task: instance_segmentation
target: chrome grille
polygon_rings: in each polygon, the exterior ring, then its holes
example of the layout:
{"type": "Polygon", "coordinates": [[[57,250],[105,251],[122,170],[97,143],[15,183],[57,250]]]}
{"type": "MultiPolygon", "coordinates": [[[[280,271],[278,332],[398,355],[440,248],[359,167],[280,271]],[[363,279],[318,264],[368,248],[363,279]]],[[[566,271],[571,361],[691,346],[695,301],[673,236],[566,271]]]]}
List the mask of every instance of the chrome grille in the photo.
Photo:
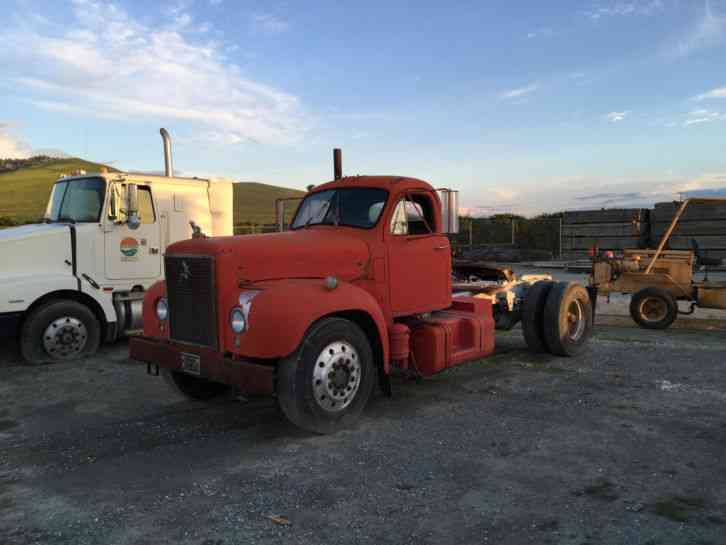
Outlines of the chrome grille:
{"type": "Polygon", "coordinates": [[[181,342],[217,348],[214,259],[208,256],[166,256],[165,261],[165,270],[169,311],[170,339],[181,342]]]}

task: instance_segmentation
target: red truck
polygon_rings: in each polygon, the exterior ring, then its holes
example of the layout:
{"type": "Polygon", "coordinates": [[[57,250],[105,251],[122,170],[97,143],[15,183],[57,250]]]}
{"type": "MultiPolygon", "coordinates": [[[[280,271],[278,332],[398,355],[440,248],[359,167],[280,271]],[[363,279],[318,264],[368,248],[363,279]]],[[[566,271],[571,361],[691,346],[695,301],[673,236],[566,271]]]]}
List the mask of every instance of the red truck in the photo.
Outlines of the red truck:
{"type": "MultiPolygon", "coordinates": [[[[457,221],[455,192],[435,189],[419,179],[391,176],[358,176],[341,178],[312,188],[299,205],[289,231],[271,234],[212,238],[198,237],[170,245],[165,256],[166,279],[149,289],[144,299],[144,334],[129,341],[131,357],[163,375],[172,387],[191,398],[208,401],[236,387],[243,395],[274,395],[285,415],[297,426],[319,433],[331,433],[352,423],[361,414],[377,382],[387,395],[391,394],[390,375],[396,371],[425,377],[493,354],[495,347],[495,330],[492,311],[493,298],[452,293],[452,262],[448,232],[456,230],[457,221]]],[[[570,356],[586,345],[592,328],[593,310],[588,292],[578,284],[536,282],[523,303],[522,325],[529,347],[570,356]]]]}

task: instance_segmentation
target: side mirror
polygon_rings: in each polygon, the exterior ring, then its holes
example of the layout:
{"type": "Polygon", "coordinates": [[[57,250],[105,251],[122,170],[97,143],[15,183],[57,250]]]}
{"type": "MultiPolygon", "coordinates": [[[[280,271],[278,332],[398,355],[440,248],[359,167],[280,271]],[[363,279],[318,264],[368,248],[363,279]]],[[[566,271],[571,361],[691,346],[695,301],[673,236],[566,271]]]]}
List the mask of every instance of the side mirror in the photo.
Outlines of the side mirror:
{"type": "Polygon", "coordinates": [[[436,189],[441,202],[442,210],[442,231],[446,234],[458,234],[459,229],[458,191],[449,189],[436,189]]]}
{"type": "Polygon", "coordinates": [[[133,230],[137,229],[142,224],[138,215],[138,188],[136,184],[130,183],[127,186],[127,194],[126,196],[127,202],[126,206],[127,222],[128,227],[133,230]]]}

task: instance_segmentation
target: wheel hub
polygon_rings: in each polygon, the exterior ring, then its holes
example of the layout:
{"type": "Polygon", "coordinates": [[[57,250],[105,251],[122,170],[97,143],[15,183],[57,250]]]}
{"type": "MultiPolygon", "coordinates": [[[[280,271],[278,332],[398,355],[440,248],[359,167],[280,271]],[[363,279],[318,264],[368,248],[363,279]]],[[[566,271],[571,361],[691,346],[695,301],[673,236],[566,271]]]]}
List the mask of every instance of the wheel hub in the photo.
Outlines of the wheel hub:
{"type": "Polygon", "coordinates": [[[330,344],[322,350],[316,361],[312,384],[315,400],[318,406],[329,412],[338,412],[349,406],[359,389],[361,377],[361,366],[357,352],[351,344],[345,341],[339,341],[330,344]]]}
{"type": "Polygon", "coordinates": [[[66,359],[76,356],[83,351],[87,342],[87,331],[85,325],[78,319],[71,317],[61,317],[50,323],[43,334],[43,345],[46,353],[52,357],[60,359],[66,359]]]}
{"type": "Polygon", "coordinates": [[[641,309],[641,315],[645,319],[652,322],[656,322],[664,319],[667,314],[667,306],[662,300],[654,298],[647,298],[642,301],[640,311],[641,309]]]}
{"type": "Polygon", "coordinates": [[[568,307],[567,316],[568,337],[573,341],[578,341],[582,336],[585,330],[586,325],[585,314],[581,301],[574,299],[568,307]]]}

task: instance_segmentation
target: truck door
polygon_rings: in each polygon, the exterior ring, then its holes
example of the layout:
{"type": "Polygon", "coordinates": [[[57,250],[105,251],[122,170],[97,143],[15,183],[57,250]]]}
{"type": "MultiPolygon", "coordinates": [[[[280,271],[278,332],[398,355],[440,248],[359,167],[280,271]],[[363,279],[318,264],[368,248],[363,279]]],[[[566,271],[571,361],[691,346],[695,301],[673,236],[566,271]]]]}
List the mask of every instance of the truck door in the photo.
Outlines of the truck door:
{"type": "Polygon", "coordinates": [[[403,315],[426,312],[446,308],[451,305],[451,269],[450,246],[447,236],[436,233],[436,219],[432,195],[422,192],[407,194],[395,206],[388,228],[389,295],[394,315],[403,315]]]}
{"type": "MultiPolygon", "coordinates": [[[[107,279],[155,279],[161,275],[160,222],[150,186],[138,185],[138,201],[140,225],[137,229],[133,230],[129,228],[125,217],[118,218],[115,222],[108,219],[105,240],[105,270],[107,279]]],[[[119,184],[123,187],[122,194],[125,190],[125,184],[119,184]]]]}

